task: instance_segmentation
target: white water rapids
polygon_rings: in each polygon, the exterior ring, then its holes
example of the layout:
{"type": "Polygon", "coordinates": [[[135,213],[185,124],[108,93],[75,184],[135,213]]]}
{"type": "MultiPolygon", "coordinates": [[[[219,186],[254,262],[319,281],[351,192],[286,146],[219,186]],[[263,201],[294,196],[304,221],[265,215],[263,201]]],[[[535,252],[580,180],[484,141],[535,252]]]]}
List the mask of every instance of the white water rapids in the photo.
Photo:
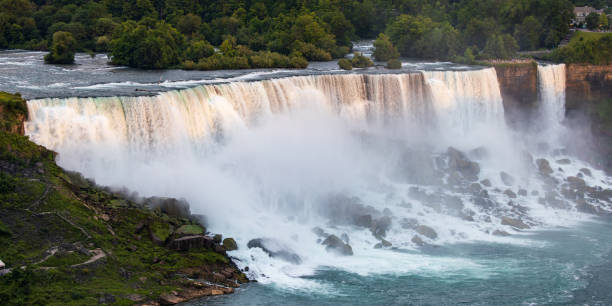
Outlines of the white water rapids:
{"type": "MultiPolygon", "coordinates": [[[[68,169],[78,171],[104,185],[129,188],[144,196],[166,196],[187,199],[192,212],[207,215],[209,230],[237,238],[240,249],[230,254],[240,259],[240,266],[250,266],[251,276],[265,282],[282,282],[284,286],[307,287],[318,285],[298,276],[307,275],[324,265],[364,274],[417,271],[423,273],[473,269],[477,275],[487,275],[467,259],[426,257],[419,254],[372,248],[379,242],[368,229],[338,221],[336,205],[349,203],[347,214],[366,209],[374,216],[389,216],[392,221],[385,237],[395,248],[409,250],[419,249],[414,236],[429,244],[448,244],[467,241],[496,241],[504,243],[530,243],[522,232],[502,222],[503,217],[521,219],[532,227],[568,225],[585,218],[571,203],[564,209],[541,203],[545,190],[533,162],[525,159],[525,152],[550,159],[552,152],[538,152],[505,125],[503,105],[495,70],[491,68],[472,71],[423,72],[410,74],[301,76],[263,81],[208,85],[146,97],[45,99],[28,101],[30,117],[25,132],[35,142],[58,152],[58,164],[68,169]],[[479,163],[478,179],[493,204],[482,205],[468,190],[469,184],[460,188],[453,187],[451,175],[442,170],[448,146],[462,150],[479,163]],[[316,226],[339,237],[345,233],[354,252],[351,257],[339,257],[326,252],[311,229],[316,226]],[[269,256],[258,248],[247,249],[247,241],[261,237],[274,239],[280,248],[291,250],[302,258],[302,264],[296,265],[269,256]],[[500,177],[500,170],[510,174],[515,181],[507,187],[500,177]],[[425,235],[414,226],[415,222],[434,230],[435,235],[425,235]],[[524,189],[528,194],[511,199],[505,189],[517,194],[524,189]]],[[[564,102],[564,66],[547,66],[538,69],[544,109],[541,120],[561,124],[564,102]]],[[[589,165],[568,156],[555,156],[572,159],[569,165],[551,165],[572,176],[589,165]]],[[[591,169],[592,175],[583,179],[590,185],[609,187],[610,179],[600,171],[591,169]]],[[[561,180],[564,174],[554,172],[561,180]]]]}

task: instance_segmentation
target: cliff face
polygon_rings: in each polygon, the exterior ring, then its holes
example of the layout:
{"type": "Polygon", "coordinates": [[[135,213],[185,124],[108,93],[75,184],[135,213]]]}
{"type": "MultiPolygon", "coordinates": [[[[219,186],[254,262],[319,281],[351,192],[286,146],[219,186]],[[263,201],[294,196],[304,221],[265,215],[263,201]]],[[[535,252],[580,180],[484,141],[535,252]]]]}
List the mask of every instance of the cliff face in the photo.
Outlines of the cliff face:
{"type": "Polygon", "coordinates": [[[495,67],[503,100],[504,107],[507,122],[512,125],[516,125],[520,121],[529,120],[537,105],[538,95],[537,70],[537,66],[534,62],[533,64],[507,65],[500,65],[495,67]]]}
{"type": "Polygon", "coordinates": [[[11,94],[0,92],[0,130],[15,134],[24,135],[24,123],[28,116],[27,105],[26,103],[19,94],[11,94]]]}
{"type": "Polygon", "coordinates": [[[596,104],[603,100],[612,98],[612,65],[602,65],[600,66],[584,64],[569,64],[566,69],[566,107],[568,110],[581,109],[587,104],[594,103],[596,104]]]}
{"type": "MultiPolygon", "coordinates": [[[[604,169],[612,172],[612,120],[609,109],[612,102],[612,65],[569,64],[566,69],[566,107],[567,117],[570,125],[574,118],[582,118],[586,117],[591,123],[590,129],[594,138],[593,145],[595,149],[600,155],[598,162],[604,169]]],[[[573,120],[579,124],[585,121],[578,120],[573,120]]]]}
{"type": "MultiPolygon", "coordinates": [[[[601,115],[607,104],[612,103],[612,65],[568,64],[566,68],[566,124],[571,128],[577,130],[585,128],[585,121],[590,124],[588,128],[593,137],[586,140],[584,145],[592,147],[600,156],[592,161],[605,169],[612,170],[612,124],[611,119],[601,115]]],[[[517,127],[529,126],[533,119],[538,105],[539,93],[537,64],[501,65],[495,66],[502,96],[507,123],[512,126],[517,127]]]]}

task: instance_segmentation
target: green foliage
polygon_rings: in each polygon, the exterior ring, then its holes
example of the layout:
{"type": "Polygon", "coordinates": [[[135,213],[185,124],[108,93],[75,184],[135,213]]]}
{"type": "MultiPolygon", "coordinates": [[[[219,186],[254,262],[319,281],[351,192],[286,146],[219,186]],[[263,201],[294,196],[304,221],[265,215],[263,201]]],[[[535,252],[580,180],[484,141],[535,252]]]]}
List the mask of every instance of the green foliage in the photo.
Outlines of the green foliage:
{"type": "Polygon", "coordinates": [[[111,43],[111,61],[115,64],[141,68],[154,69],[159,69],[171,67],[179,63],[181,59],[181,52],[185,46],[184,38],[180,33],[169,24],[146,19],[138,23],[130,21],[122,23],[111,43]]]}
{"type": "Polygon", "coordinates": [[[344,58],[343,58],[338,61],[338,63],[339,67],[344,70],[352,70],[353,67],[352,66],[351,60],[344,58]]]}
{"type": "Polygon", "coordinates": [[[609,25],[609,21],[607,15],[605,13],[601,13],[599,17],[599,24],[601,29],[607,29],[609,25]]]}
{"type": "Polygon", "coordinates": [[[21,126],[27,117],[28,115],[28,111],[26,101],[22,99],[19,93],[14,94],[10,94],[5,92],[0,92],[0,130],[10,132],[18,132],[21,128],[21,126]]]}
{"type": "Polygon", "coordinates": [[[74,63],[74,57],[76,46],[76,41],[70,32],[58,31],[53,34],[52,44],[49,52],[44,58],[46,63],[53,64],[70,64],[74,63]]]}
{"type": "Polygon", "coordinates": [[[581,36],[577,39],[572,41],[567,45],[561,48],[555,50],[548,55],[548,59],[559,62],[570,63],[588,63],[597,65],[612,64],[612,34],[608,33],[604,35],[597,35],[581,36]]]}
{"type": "Polygon", "coordinates": [[[447,59],[456,55],[461,50],[461,44],[459,32],[451,25],[447,22],[441,23],[434,22],[429,18],[420,16],[416,17],[408,15],[400,15],[397,19],[388,26],[386,32],[392,42],[398,49],[401,55],[409,57],[434,58],[439,59],[447,59]]]}
{"type": "Polygon", "coordinates": [[[587,16],[585,20],[586,21],[586,25],[589,30],[594,30],[599,28],[600,26],[600,15],[594,12],[593,12],[588,15],[587,16]]]}
{"type": "Polygon", "coordinates": [[[196,62],[202,58],[205,58],[213,55],[215,51],[213,46],[209,43],[204,40],[202,41],[198,41],[192,42],[189,46],[186,51],[185,58],[192,61],[196,62]]]}
{"type": "Polygon", "coordinates": [[[184,225],[178,228],[176,231],[177,234],[190,235],[199,235],[204,233],[204,229],[201,226],[190,224],[186,225],[184,225]]]}
{"type": "Polygon", "coordinates": [[[518,44],[521,50],[534,50],[538,48],[541,44],[542,38],[542,26],[540,22],[536,17],[532,16],[527,16],[523,21],[523,22],[515,27],[514,37],[518,44]]]}
{"type": "Polygon", "coordinates": [[[486,59],[510,59],[515,55],[518,50],[518,45],[512,36],[508,34],[504,34],[502,35],[494,35],[489,38],[483,51],[482,52],[482,57],[486,59]]]}
{"type": "Polygon", "coordinates": [[[373,53],[374,58],[378,61],[388,61],[391,59],[397,59],[399,56],[399,51],[393,45],[388,36],[383,33],[381,33],[375,41],[373,45],[375,49],[373,53]]]}
{"type": "Polygon", "coordinates": [[[362,55],[361,53],[355,52],[353,58],[351,59],[351,63],[352,67],[359,68],[365,68],[373,66],[374,64],[371,59],[367,57],[362,55]]]}
{"type": "Polygon", "coordinates": [[[391,69],[401,69],[402,67],[401,61],[397,59],[392,59],[387,62],[386,68],[391,69]]]}
{"type": "MultiPolygon", "coordinates": [[[[235,54],[224,55],[246,57],[252,66],[251,52],[269,51],[290,57],[292,66],[305,66],[305,60],[322,61],[343,57],[352,49],[351,41],[360,38],[372,38],[383,31],[402,56],[438,59],[462,58],[469,46],[474,54],[489,55],[482,52],[489,41],[495,46],[493,36],[508,34],[513,36],[522,50],[556,47],[569,31],[568,25],[573,15],[573,4],[567,0],[520,0],[488,1],[474,0],[450,1],[395,1],[371,0],[349,1],[246,1],[218,2],[211,1],[139,0],[130,1],[110,0],[56,1],[0,0],[0,48],[19,48],[44,50],[51,47],[52,34],[59,31],[69,32],[76,41],[76,51],[92,50],[110,53],[113,63],[143,68],[169,68],[178,64],[195,69],[202,56],[196,50],[202,51],[200,41],[207,41],[218,47],[231,36],[236,40],[232,47],[245,46],[235,54]],[[301,56],[290,56],[298,51],[301,56]],[[194,44],[200,45],[188,50],[194,44]]],[[[256,67],[268,66],[269,59],[264,56],[254,60],[256,67]]],[[[387,60],[396,56],[391,48],[390,55],[375,55],[378,60],[387,60]]],[[[243,66],[244,60],[230,60],[233,66],[243,66]]],[[[388,42],[379,39],[380,49],[388,48],[388,42]]],[[[605,26],[606,21],[599,15],[598,26],[605,26]]]]}
{"type": "Polygon", "coordinates": [[[177,24],[177,29],[182,33],[188,35],[190,35],[196,32],[200,29],[202,21],[201,17],[190,13],[189,14],[182,16],[179,20],[177,24]]]}

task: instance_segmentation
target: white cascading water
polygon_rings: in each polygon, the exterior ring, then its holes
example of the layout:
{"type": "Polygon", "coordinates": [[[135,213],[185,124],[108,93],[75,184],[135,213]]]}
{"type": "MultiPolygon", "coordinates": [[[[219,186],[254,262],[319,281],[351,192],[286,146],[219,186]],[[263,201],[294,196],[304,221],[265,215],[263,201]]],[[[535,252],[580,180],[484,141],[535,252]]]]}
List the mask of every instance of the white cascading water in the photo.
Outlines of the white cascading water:
{"type": "MultiPolygon", "coordinates": [[[[26,125],[26,134],[34,141],[59,153],[58,163],[65,168],[78,171],[104,185],[129,188],[145,196],[164,196],[184,198],[190,203],[192,212],[207,215],[209,230],[235,237],[240,248],[232,253],[242,267],[249,266],[251,275],[263,282],[282,282],[285,287],[311,287],[320,285],[299,276],[311,274],[322,265],[364,274],[437,270],[478,269],[478,265],[466,259],[428,257],[417,254],[372,248],[379,240],[367,229],[338,221],[338,210],[351,214],[356,209],[368,211],[374,216],[388,215],[392,221],[385,237],[395,248],[412,250],[418,247],[417,235],[424,243],[439,244],[478,240],[523,243],[520,233],[501,221],[503,217],[521,218],[532,226],[567,224],[583,218],[573,209],[557,209],[537,202],[545,189],[534,173],[533,165],[523,158],[527,146],[505,126],[501,93],[494,68],[473,71],[454,71],[388,75],[340,75],[304,76],[262,81],[203,86],[146,97],[87,98],[33,100],[28,102],[30,118],[26,125]],[[439,172],[449,145],[465,151],[484,146],[467,155],[479,161],[479,179],[492,182],[487,195],[491,205],[477,201],[472,193],[451,186],[452,175],[439,172]],[[302,257],[302,264],[295,265],[277,258],[271,258],[260,249],[246,247],[248,240],[261,237],[274,239],[278,247],[290,250],[302,257]],[[313,231],[314,226],[339,237],[345,234],[355,254],[349,257],[338,257],[326,252],[313,231]],[[502,189],[528,190],[529,194],[512,200],[502,189]],[[510,173],[517,180],[510,186],[503,186],[499,171],[510,173]],[[436,234],[419,229],[414,224],[430,227],[436,234]],[[529,211],[521,214],[516,205],[529,211]],[[512,233],[509,237],[492,233],[512,233]],[[423,183],[420,176],[429,176],[423,183]]],[[[601,172],[593,170],[593,178],[585,178],[589,184],[601,184],[601,172]]],[[[577,161],[566,167],[573,172],[586,164],[577,161]]],[[[548,90],[552,84],[545,80],[540,83],[548,90]]]]}
{"type": "Polygon", "coordinates": [[[541,117],[544,129],[549,132],[558,131],[565,116],[565,95],[566,79],[565,64],[556,64],[554,65],[538,65],[538,78],[540,97],[540,107],[541,117]]]}

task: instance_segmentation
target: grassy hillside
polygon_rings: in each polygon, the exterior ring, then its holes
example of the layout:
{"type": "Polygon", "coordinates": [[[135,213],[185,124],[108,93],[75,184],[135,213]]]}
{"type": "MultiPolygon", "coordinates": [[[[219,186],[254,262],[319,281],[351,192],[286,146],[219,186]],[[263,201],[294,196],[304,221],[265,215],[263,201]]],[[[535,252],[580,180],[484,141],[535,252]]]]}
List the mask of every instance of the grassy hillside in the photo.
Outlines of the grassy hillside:
{"type": "MultiPolygon", "coordinates": [[[[54,161],[55,153],[33,143],[26,137],[14,132],[22,126],[27,110],[25,102],[19,96],[0,93],[0,258],[9,270],[1,270],[0,283],[0,301],[4,304],[48,304],[52,305],[109,303],[114,304],[130,304],[148,301],[179,301],[194,297],[232,292],[231,287],[246,280],[243,274],[234,267],[220,243],[178,245],[176,239],[206,231],[185,208],[172,199],[155,199],[162,206],[152,210],[119,194],[95,185],[78,174],[62,170],[54,161]],[[216,282],[218,286],[187,280],[186,276],[216,282]]],[[[214,241],[209,237],[199,236],[200,241],[214,241]]]]}

